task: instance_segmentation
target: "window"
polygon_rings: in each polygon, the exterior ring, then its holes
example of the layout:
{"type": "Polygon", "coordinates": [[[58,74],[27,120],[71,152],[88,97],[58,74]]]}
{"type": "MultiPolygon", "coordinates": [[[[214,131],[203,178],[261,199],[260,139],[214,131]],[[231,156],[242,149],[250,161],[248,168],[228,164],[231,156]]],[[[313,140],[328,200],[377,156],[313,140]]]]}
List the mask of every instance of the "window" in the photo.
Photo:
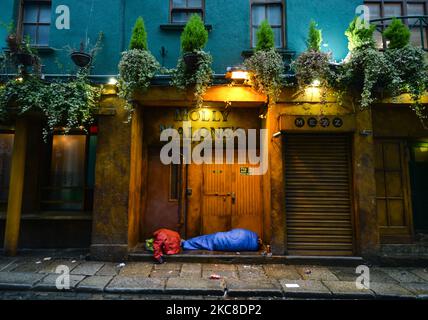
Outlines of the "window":
{"type": "Polygon", "coordinates": [[[187,22],[192,14],[196,14],[200,15],[203,20],[204,18],[204,0],[170,0],[171,16],[171,23],[184,24],[187,22]]]}
{"type": "Polygon", "coordinates": [[[251,31],[252,45],[253,49],[256,46],[257,38],[256,36],[257,30],[262,22],[266,19],[274,31],[275,41],[275,45],[278,49],[284,47],[284,24],[283,5],[282,1],[278,0],[253,0],[251,3],[251,31]]]}
{"type": "MultiPolygon", "coordinates": [[[[370,9],[370,20],[406,16],[423,16],[427,14],[427,8],[428,0],[366,0],[365,3],[370,9]]],[[[421,21],[416,18],[411,18],[401,20],[410,27],[411,33],[411,41],[414,45],[423,47],[424,49],[428,49],[427,40],[427,28],[428,26],[425,21],[421,26],[421,21]]],[[[390,24],[391,20],[385,20],[387,21],[376,22],[378,27],[375,36],[376,41],[378,44],[379,48],[384,48],[386,45],[385,41],[382,37],[381,32],[390,24]]]]}
{"type": "Polygon", "coordinates": [[[55,134],[52,139],[52,146],[51,150],[49,171],[47,185],[43,190],[42,203],[42,209],[49,211],[92,211],[93,195],[95,171],[95,160],[97,137],[95,134],[70,134],[66,135],[60,134],[55,134]]]}
{"type": "Polygon", "coordinates": [[[49,45],[49,36],[51,20],[51,1],[43,0],[25,0],[22,2],[21,19],[21,29],[23,38],[29,37],[31,40],[31,44],[35,46],[45,47],[49,45]]]}
{"type": "Polygon", "coordinates": [[[14,135],[11,131],[10,133],[0,133],[0,205],[1,211],[6,211],[6,206],[8,199],[8,195],[10,175],[11,166],[12,162],[12,154],[14,139],[14,135]]]}

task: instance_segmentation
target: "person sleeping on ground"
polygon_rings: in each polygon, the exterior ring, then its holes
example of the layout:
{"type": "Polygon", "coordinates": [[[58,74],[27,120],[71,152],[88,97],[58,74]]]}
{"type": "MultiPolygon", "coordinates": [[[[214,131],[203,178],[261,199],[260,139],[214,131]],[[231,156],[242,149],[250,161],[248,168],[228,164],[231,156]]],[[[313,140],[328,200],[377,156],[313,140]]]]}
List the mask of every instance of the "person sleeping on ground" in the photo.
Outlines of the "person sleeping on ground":
{"type": "Polygon", "coordinates": [[[221,251],[231,252],[244,251],[258,251],[263,243],[256,233],[245,229],[234,229],[227,232],[221,232],[205,235],[182,241],[182,246],[184,250],[198,250],[221,251]]]}

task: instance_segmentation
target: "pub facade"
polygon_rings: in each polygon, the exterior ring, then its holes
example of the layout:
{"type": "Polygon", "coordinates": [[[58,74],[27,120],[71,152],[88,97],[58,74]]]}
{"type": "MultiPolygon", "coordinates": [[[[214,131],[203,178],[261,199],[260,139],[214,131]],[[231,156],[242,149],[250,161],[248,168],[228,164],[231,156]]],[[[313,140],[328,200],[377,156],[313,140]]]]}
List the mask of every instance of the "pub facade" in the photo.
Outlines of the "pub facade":
{"type": "MultiPolygon", "coordinates": [[[[45,79],[66,78],[74,67],[65,46],[78,46],[84,36],[93,40],[101,30],[104,35],[103,46],[91,70],[90,79],[103,91],[94,122],[88,128],[65,131],[60,127],[46,139],[43,134],[44,119],[36,114],[28,114],[0,126],[0,238],[5,254],[19,254],[20,249],[49,248],[88,248],[93,259],[121,260],[142,252],[142,245],[159,227],[175,230],[185,239],[199,235],[239,228],[255,231],[277,256],[321,256],[377,258],[394,249],[401,253],[408,248],[424,247],[422,239],[428,232],[427,178],[428,172],[428,132],[412,110],[409,95],[403,95],[398,99],[380,99],[369,109],[361,110],[351,96],[340,101],[334,92],[323,93],[316,85],[301,90],[294,86],[284,87],[275,103],[245,84],[226,79],[227,67],[239,65],[255,45],[255,32],[261,20],[267,19],[275,33],[275,44],[287,67],[306,47],[307,26],[315,17],[323,33],[325,50],[332,50],[336,62],[344,59],[348,52],[345,31],[360,5],[367,4],[374,21],[392,16],[427,16],[427,1],[325,1],[321,4],[302,0],[268,0],[210,1],[167,1],[159,6],[159,0],[105,1],[16,1],[0,4],[0,21],[16,21],[16,31],[31,35],[42,59],[42,74],[45,79]],[[214,84],[203,94],[203,107],[197,107],[191,90],[178,90],[170,84],[168,76],[157,75],[148,90],[135,93],[132,121],[115,81],[121,52],[126,50],[135,20],[141,15],[145,20],[150,50],[165,69],[174,67],[180,52],[180,34],[191,12],[199,14],[209,32],[208,50],[213,54],[214,84]],[[233,163],[223,161],[185,162],[182,148],[178,163],[164,164],[160,153],[166,143],[160,138],[165,130],[174,129],[182,138],[187,125],[193,130],[204,129],[214,136],[218,130],[243,131],[249,140],[251,130],[256,138],[255,148],[245,148],[261,159],[266,153],[267,167],[261,174],[257,173],[260,165],[246,159],[240,161],[236,144],[223,147],[224,155],[233,155],[233,163]]],[[[0,83],[16,76],[17,72],[3,65],[0,83]]],[[[412,29],[412,41],[426,48],[426,25],[420,40],[412,29]]],[[[215,159],[214,151],[203,155],[205,159],[215,159]]],[[[194,151],[198,143],[190,141],[190,151],[194,151]]],[[[428,104],[428,95],[421,98],[422,105],[428,104]]],[[[6,38],[8,32],[0,31],[0,39],[6,38]]],[[[293,77],[289,69],[284,77],[293,77]]]]}

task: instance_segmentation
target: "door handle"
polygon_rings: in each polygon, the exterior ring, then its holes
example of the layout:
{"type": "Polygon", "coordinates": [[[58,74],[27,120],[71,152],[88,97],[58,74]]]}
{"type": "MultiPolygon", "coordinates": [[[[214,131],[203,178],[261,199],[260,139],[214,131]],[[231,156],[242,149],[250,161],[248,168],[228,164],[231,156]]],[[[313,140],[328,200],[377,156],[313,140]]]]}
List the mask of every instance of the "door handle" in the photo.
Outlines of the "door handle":
{"type": "Polygon", "coordinates": [[[234,204],[236,200],[236,196],[235,192],[232,192],[231,195],[232,203],[234,204]]]}

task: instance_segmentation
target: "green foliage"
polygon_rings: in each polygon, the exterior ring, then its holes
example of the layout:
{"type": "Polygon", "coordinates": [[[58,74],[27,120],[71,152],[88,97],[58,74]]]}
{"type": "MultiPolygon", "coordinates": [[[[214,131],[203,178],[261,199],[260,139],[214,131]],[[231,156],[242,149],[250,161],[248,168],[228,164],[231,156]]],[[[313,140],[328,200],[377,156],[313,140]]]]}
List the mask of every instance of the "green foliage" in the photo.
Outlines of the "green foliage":
{"type": "Polygon", "coordinates": [[[4,86],[0,88],[0,120],[4,121],[13,114],[22,115],[28,112],[40,112],[45,116],[47,123],[44,129],[44,137],[53,132],[55,128],[62,126],[66,127],[66,131],[72,128],[76,128],[87,125],[93,122],[93,115],[98,106],[99,101],[101,94],[101,89],[93,86],[89,83],[86,72],[79,72],[75,78],[68,82],[56,82],[48,83],[35,76],[29,76],[22,80],[9,80],[4,86]]]}
{"type": "Polygon", "coordinates": [[[312,50],[310,50],[301,54],[292,64],[292,68],[295,72],[299,87],[303,88],[304,87],[312,84],[316,80],[320,81],[320,85],[323,87],[328,87],[328,83],[330,79],[331,72],[329,63],[331,56],[330,54],[312,50]]]}
{"type": "Polygon", "coordinates": [[[256,47],[256,51],[267,50],[265,51],[270,50],[275,48],[274,33],[272,29],[267,20],[264,20],[259,27],[256,34],[257,40],[256,47]]]}
{"type": "Polygon", "coordinates": [[[403,48],[408,45],[410,41],[411,33],[409,29],[400,19],[394,18],[391,23],[386,29],[383,33],[385,39],[389,41],[388,49],[398,49],[403,48]]]}
{"type": "Polygon", "coordinates": [[[198,58],[198,63],[197,68],[195,72],[189,72],[187,66],[182,56],[178,61],[177,68],[173,71],[171,84],[176,87],[182,90],[192,87],[194,87],[194,94],[196,102],[196,107],[202,107],[203,100],[203,96],[211,84],[212,82],[213,71],[211,67],[212,63],[212,57],[210,54],[203,51],[194,51],[198,58]]]}
{"type": "Polygon", "coordinates": [[[185,27],[181,35],[181,47],[183,52],[189,52],[198,51],[202,50],[205,46],[208,40],[208,32],[205,27],[204,24],[199,15],[193,14],[190,18],[185,27]]]}
{"type": "Polygon", "coordinates": [[[375,29],[375,25],[366,24],[361,18],[357,17],[350,23],[350,25],[344,34],[348,37],[348,47],[351,52],[357,49],[362,48],[375,48],[375,42],[373,36],[375,29]]]}
{"type": "Polygon", "coordinates": [[[308,50],[312,50],[318,52],[321,50],[322,38],[322,30],[318,29],[315,21],[311,21],[308,34],[307,44],[307,48],[308,50]]]}
{"type": "Polygon", "coordinates": [[[147,90],[151,81],[160,69],[160,65],[154,56],[148,51],[134,49],[123,53],[119,66],[119,96],[127,101],[126,107],[131,113],[133,109],[131,101],[132,102],[133,95],[136,90],[147,90]]]}
{"type": "Polygon", "coordinates": [[[255,90],[268,96],[271,102],[275,103],[280,95],[282,86],[282,79],[281,77],[284,72],[284,63],[280,54],[274,49],[262,50],[256,52],[244,62],[245,67],[250,71],[250,82],[255,90]]]}
{"type": "Polygon", "coordinates": [[[147,40],[147,35],[143,18],[140,15],[136,21],[136,22],[133,29],[129,47],[129,49],[133,49],[146,50],[148,49],[147,40]]]}

